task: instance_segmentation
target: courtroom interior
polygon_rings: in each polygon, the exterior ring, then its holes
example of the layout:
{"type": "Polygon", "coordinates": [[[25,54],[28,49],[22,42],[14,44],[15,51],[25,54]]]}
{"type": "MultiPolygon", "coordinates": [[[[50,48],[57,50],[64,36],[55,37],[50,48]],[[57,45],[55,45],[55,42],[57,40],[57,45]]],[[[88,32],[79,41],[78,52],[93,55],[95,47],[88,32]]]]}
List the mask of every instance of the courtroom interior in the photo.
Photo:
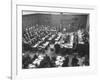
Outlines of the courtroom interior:
{"type": "Polygon", "coordinates": [[[49,68],[68,67],[77,67],[88,66],[90,65],[90,61],[89,44],[90,46],[89,37],[89,27],[90,29],[89,20],[89,14],[84,13],[58,12],[52,12],[34,11],[23,11],[22,14],[22,69],[26,69],[45,68],[49,68]]]}

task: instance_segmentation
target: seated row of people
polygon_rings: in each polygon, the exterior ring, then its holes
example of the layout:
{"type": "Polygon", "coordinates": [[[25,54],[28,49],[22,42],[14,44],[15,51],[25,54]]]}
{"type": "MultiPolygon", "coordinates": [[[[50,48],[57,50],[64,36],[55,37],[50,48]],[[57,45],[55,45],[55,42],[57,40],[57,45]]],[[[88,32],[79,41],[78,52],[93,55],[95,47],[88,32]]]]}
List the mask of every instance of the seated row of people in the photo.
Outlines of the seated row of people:
{"type": "Polygon", "coordinates": [[[22,60],[22,67],[23,69],[36,68],[44,68],[59,67],[67,67],[82,66],[89,66],[89,61],[87,57],[87,55],[86,55],[82,57],[81,57],[78,55],[75,54],[71,55],[73,54],[64,56],[58,55],[54,56],[50,58],[47,54],[43,54],[37,53],[39,54],[34,54],[33,58],[32,58],[27,54],[28,55],[25,54],[23,55],[22,60]]]}
{"type": "Polygon", "coordinates": [[[37,68],[41,68],[48,67],[46,68],[51,67],[60,67],[75,66],[80,66],[89,65],[89,52],[88,48],[89,49],[88,45],[82,45],[84,44],[77,46],[75,49],[71,48],[73,49],[68,49],[64,47],[61,47],[59,44],[53,45],[54,44],[50,45],[44,49],[41,48],[41,49],[36,52],[30,52],[30,50],[28,54],[24,53],[23,54],[22,60],[23,58],[22,65],[23,63],[23,68],[34,68],[32,67],[37,68]],[[32,55],[29,54],[32,53],[32,55]]]}
{"type": "MultiPolygon", "coordinates": [[[[23,43],[26,43],[32,46],[34,46],[40,42],[41,42],[41,44],[44,42],[48,41],[47,40],[57,43],[55,42],[60,42],[60,45],[62,43],[66,44],[64,43],[68,43],[64,46],[68,46],[72,48],[74,46],[79,43],[80,44],[84,44],[84,42],[90,42],[88,41],[89,39],[88,33],[83,30],[85,29],[79,29],[78,31],[74,32],[69,32],[71,33],[67,32],[66,31],[63,35],[63,32],[57,32],[56,28],[55,31],[51,31],[50,29],[50,25],[49,27],[47,26],[45,26],[41,25],[43,26],[38,27],[40,26],[36,26],[30,27],[28,30],[27,28],[23,34],[23,43]],[[52,38],[52,36],[56,36],[56,39],[54,39],[55,37],[52,38]]],[[[51,29],[53,28],[52,26],[51,29]]]]}
{"type": "MultiPolygon", "coordinates": [[[[42,38],[49,34],[51,34],[51,32],[56,32],[57,30],[53,28],[55,27],[49,26],[45,26],[41,25],[43,26],[39,25],[38,25],[31,27],[27,28],[23,31],[23,35],[24,41],[28,42],[33,41],[35,40],[33,39],[38,39],[37,38],[41,40],[42,38]],[[54,29],[56,31],[51,31],[54,29]]],[[[37,40],[37,41],[38,41],[39,40],[37,40]]]]}

